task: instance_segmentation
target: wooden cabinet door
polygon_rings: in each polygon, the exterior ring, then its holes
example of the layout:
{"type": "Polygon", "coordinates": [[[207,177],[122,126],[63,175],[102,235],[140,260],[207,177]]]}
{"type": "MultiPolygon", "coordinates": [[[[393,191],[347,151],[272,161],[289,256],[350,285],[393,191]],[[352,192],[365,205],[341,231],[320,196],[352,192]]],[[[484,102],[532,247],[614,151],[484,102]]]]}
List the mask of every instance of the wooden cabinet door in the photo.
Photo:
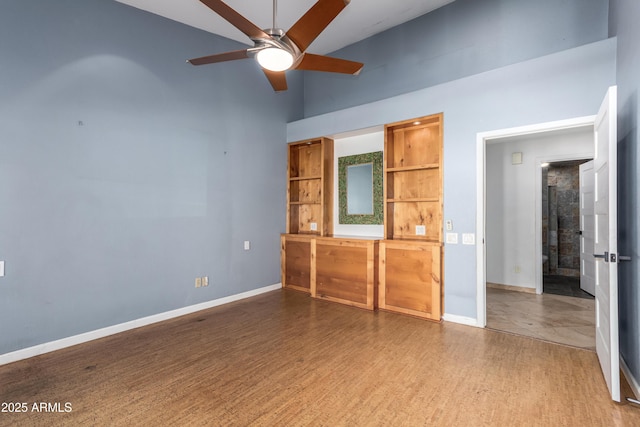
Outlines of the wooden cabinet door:
{"type": "Polygon", "coordinates": [[[385,310],[403,313],[437,321],[441,321],[441,292],[442,288],[441,271],[441,245],[437,243],[385,240],[380,243],[379,292],[379,307],[385,310]]]}

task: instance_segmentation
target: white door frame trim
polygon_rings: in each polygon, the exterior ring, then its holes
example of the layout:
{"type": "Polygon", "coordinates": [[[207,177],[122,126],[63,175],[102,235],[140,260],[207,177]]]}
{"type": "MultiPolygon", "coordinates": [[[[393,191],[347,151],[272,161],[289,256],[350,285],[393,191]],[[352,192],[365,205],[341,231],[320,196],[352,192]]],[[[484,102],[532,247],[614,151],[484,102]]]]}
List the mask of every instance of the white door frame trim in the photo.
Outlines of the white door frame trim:
{"type": "MultiPolygon", "coordinates": [[[[477,196],[476,217],[476,231],[478,238],[476,247],[477,315],[477,327],[486,327],[486,263],[485,240],[486,178],[486,145],[493,142],[497,142],[501,139],[512,137],[584,127],[593,127],[596,115],[523,126],[477,133],[477,172],[476,181],[477,187],[476,192],[477,196]]],[[[541,261],[540,254],[536,254],[536,262],[541,261]]]]}

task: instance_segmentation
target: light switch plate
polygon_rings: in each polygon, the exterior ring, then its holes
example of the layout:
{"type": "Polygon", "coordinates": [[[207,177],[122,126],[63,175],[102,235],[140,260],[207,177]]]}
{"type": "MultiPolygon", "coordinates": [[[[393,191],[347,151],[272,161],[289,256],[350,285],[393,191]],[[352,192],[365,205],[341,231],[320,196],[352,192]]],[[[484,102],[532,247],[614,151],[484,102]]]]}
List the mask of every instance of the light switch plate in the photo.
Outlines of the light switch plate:
{"type": "Polygon", "coordinates": [[[447,231],[451,231],[453,229],[452,220],[447,220],[446,223],[446,229],[447,231]]]}
{"type": "Polygon", "coordinates": [[[250,241],[244,241],[244,250],[247,251],[251,249],[251,246],[250,241]]]}
{"type": "Polygon", "coordinates": [[[471,233],[464,233],[462,236],[462,243],[465,245],[474,245],[475,243],[475,235],[471,233]]]}
{"type": "Polygon", "coordinates": [[[415,230],[415,234],[418,236],[422,236],[426,235],[426,226],[424,225],[416,225],[415,230]]]}
{"type": "Polygon", "coordinates": [[[457,244],[458,242],[458,233],[446,233],[446,243],[449,244],[457,244]]]}
{"type": "Polygon", "coordinates": [[[0,261],[0,277],[4,277],[5,273],[5,263],[4,261],[0,261]]]}

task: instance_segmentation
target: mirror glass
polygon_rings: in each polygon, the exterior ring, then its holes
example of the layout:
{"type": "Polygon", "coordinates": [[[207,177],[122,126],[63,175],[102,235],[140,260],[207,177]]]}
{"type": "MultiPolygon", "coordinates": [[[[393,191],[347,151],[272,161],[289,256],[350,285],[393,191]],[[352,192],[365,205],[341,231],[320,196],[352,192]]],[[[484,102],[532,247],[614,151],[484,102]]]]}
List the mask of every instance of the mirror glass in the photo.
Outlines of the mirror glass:
{"type": "Polygon", "coordinates": [[[383,172],[382,168],[383,158],[383,151],[340,157],[338,158],[339,224],[383,224],[383,172]]]}
{"type": "Polygon", "coordinates": [[[347,167],[347,211],[348,215],[359,214],[373,215],[373,163],[352,165],[347,167]]]}

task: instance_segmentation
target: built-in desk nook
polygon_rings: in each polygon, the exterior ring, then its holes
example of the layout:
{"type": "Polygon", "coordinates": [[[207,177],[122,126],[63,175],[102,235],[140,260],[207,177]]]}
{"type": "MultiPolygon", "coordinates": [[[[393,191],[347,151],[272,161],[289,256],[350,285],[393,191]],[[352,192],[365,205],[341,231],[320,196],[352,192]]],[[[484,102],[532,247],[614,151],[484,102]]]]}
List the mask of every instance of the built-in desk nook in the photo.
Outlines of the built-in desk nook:
{"type": "Polygon", "coordinates": [[[339,184],[334,187],[334,140],[325,137],[288,144],[287,233],[281,236],[282,287],[308,293],[312,297],[369,310],[380,309],[440,321],[443,310],[443,178],[442,139],[443,114],[429,116],[385,125],[383,160],[380,166],[380,151],[339,158],[339,184]],[[352,211],[344,205],[350,198],[347,165],[353,166],[353,177],[360,180],[358,188],[369,188],[360,181],[371,175],[371,193],[363,198],[366,211],[352,211]],[[366,237],[337,234],[334,230],[344,222],[345,223],[380,224],[379,237],[366,237]],[[338,198],[340,205],[340,222],[334,226],[334,204],[338,198]],[[357,163],[370,162],[372,166],[358,167],[357,163]],[[339,187],[340,197],[333,197],[339,187]]]}

